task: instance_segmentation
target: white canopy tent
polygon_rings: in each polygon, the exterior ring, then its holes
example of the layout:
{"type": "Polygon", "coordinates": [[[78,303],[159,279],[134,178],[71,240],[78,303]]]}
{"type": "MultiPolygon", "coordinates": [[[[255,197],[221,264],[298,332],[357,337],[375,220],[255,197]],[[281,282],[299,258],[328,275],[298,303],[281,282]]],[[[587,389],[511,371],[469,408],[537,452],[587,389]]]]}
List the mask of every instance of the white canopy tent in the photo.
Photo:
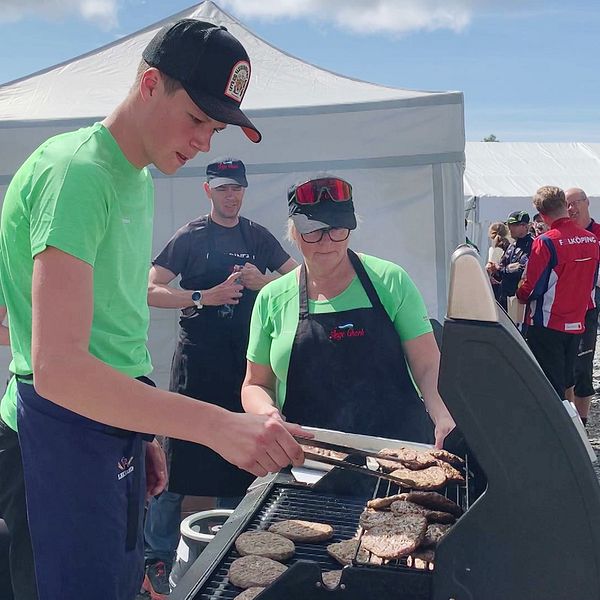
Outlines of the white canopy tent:
{"type": "MultiPolygon", "coordinates": [[[[156,204],[154,251],[158,252],[178,227],[209,210],[201,185],[208,160],[229,153],[245,161],[250,179],[242,214],[263,224],[282,240],[287,216],[286,193],[288,185],[325,170],[347,178],[355,189],[355,205],[362,220],[352,238],[352,248],[401,263],[414,278],[423,293],[432,316],[441,317],[445,311],[449,256],[463,239],[462,180],[464,161],[463,94],[456,92],[424,92],[390,88],[343,77],[291,57],[262,40],[212,2],[207,1],[83,56],[0,87],[0,195],[4,192],[13,174],[29,153],[47,137],[100,120],[120,102],[130,88],[144,47],[160,27],[179,18],[189,17],[224,25],[245,45],[252,62],[252,80],[242,106],[264,136],[260,145],[249,143],[238,128],[232,126],[214,140],[210,154],[197,156],[174,176],[166,177],[154,169],[156,204]]],[[[161,386],[166,385],[176,329],[177,311],[153,310],[149,344],[155,367],[154,375],[161,386]]],[[[291,253],[298,254],[284,241],[291,253]]]]}
{"type": "Polygon", "coordinates": [[[469,238],[480,248],[482,257],[487,257],[486,249],[489,245],[487,233],[490,224],[497,221],[505,221],[511,211],[526,210],[532,218],[535,211],[532,205],[532,198],[536,190],[543,185],[553,185],[566,189],[576,186],[585,190],[591,202],[591,213],[600,219],[600,144],[571,143],[479,142],[466,142],[466,168],[464,176],[465,209],[469,224],[468,230],[469,238]]]}

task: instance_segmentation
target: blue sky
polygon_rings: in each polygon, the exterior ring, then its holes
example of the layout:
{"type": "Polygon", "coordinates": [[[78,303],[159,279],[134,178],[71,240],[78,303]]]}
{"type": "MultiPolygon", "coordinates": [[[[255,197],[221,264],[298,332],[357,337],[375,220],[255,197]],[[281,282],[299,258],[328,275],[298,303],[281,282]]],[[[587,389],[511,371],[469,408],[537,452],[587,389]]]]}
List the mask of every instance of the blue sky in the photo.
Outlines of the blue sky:
{"type": "MultiPolygon", "coordinates": [[[[547,0],[215,0],[218,4],[264,39],[291,54],[338,73],[394,87],[431,90],[462,90],[465,95],[466,139],[479,140],[492,133],[504,141],[567,141],[600,142],[600,79],[598,65],[600,54],[600,3],[594,0],[574,0],[568,3],[547,0]]],[[[96,48],[193,5],[188,0],[3,0],[0,13],[0,82],[21,77],[96,48]]]]}

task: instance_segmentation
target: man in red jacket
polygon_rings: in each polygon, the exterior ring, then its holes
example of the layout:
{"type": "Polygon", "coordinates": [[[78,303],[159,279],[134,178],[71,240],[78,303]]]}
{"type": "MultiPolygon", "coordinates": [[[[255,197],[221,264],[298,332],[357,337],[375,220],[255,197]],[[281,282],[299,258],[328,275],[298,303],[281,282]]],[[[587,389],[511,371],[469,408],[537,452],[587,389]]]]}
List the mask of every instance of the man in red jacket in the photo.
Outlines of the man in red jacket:
{"type": "MultiPolygon", "coordinates": [[[[600,299],[600,289],[597,281],[588,306],[585,318],[585,331],[580,339],[577,356],[575,362],[573,400],[583,423],[586,424],[590,405],[594,390],[592,378],[598,320],[598,303],[600,299]]],[[[565,191],[565,195],[569,217],[580,227],[594,234],[600,242],[600,225],[591,218],[589,210],[589,200],[584,190],[577,188],[571,188],[565,191]]],[[[567,390],[567,396],[571,392],[567,390]]]]}
{"type": "Polygon", "coordinates": [[[573,385],[573,370],[580,336],[585,330],[585,316],[596,280],[600,252],[597,239],[593,234],[579,227],[569,216],[564,192],[557,187],[545,186],[537,190],[532,202],[544,221],[550,226],[550,230],[534,239],[528,263],[517,293],[518,300],[528,305],[525,320],[527,326],[527,342],[542,369],[561,399],[565,399],[565,390],[573,385]]]}

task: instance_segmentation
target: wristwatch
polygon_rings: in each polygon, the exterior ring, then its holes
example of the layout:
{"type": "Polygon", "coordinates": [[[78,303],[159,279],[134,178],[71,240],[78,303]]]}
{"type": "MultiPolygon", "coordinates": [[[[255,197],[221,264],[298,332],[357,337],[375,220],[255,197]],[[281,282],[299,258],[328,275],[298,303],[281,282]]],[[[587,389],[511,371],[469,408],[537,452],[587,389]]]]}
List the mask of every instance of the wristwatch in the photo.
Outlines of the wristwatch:
{"type": "Polygon", "coordinates": [[[201,309],[205,306],[202,303],[202,292],[199,290],[197,290],[192,292],[191,298],[195,305],[197,309],[201,309]]]}

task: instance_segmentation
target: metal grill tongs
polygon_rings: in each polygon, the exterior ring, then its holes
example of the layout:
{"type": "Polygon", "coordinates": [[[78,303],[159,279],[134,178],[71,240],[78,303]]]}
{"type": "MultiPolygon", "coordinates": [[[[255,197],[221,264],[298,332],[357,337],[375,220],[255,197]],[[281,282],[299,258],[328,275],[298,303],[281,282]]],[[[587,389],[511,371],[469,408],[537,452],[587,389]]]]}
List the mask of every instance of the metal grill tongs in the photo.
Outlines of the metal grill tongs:
{"type": "MultiPolygon", "coordinates": [[[[401,486],[406,484],[401,479],[378,470],[372,470],[366,465],[362,466],[354,464],[346,460],[325,456],[308,451],[304,451],[305,458],[318,462],[338,467],[370,476],[390,481],[401,486]]],[[[324,449],[355,456],[376,458],[398,463],[399,467],[403,465],[402,459],[392,456],[387,455],[383,456],[377,452],[337,444],[314,439],[309,439],[294,435],[294,439],[303,446],[310,446],[324,449]]]]}

